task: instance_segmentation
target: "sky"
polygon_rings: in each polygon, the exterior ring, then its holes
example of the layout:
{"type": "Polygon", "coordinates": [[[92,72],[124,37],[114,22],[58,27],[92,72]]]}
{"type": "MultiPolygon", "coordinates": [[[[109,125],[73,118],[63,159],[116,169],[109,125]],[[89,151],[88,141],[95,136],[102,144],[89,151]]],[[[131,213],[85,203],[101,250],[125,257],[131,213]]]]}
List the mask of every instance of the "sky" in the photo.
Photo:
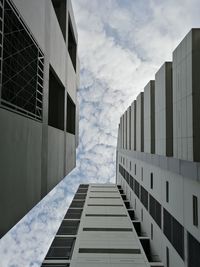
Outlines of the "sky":
{"type": "Polygon", "coordinates": [[[120,117],[123,113],[149,81],[153,79],[157,71],[164,62],[172,60],[172,53],[178,44],[191,29],[200,27],[200,7],[199,0],[72,0],[79,39],[78,50],[80,61],[80,85],[78,96],[80,106],[79,141],[79,146],[77,150],[77,168],[62,181],[12,229],[0,240],[0,267],[39,267],[50,245],[75,191],[80,183],[94,182],[109,183],[115,182],[115,165],[117,134],[117,130],[120,117]]]}

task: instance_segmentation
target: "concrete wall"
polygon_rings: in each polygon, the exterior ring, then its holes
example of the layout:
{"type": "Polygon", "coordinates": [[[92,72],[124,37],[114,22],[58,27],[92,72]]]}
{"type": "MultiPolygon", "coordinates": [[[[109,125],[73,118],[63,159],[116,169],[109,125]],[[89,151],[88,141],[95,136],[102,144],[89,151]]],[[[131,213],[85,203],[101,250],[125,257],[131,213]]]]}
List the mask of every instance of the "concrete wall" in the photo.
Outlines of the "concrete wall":
{"type": "Polygon", "coordinates": [[[174,132],[174,156],[181,159],[193,161],[200,161],[200,142],[199,140],[200,128],[199,124],[200,118],[199,106],[200,100],[199,86],[200,82],[199,69],[200,55],[199,51],[200,47],[200,29],[192,29],[186,36],[183,40],[173,52],[173,116],[174,124],[173,122],[174,132]]]}
{"type": "Polygon", "coordinates": [[[136,150],[136,101],[135,99],[131,105],[131,150],[136,150]]]}
{"type": "Polygon", "coordinates": [[[136,103],[137,101],[136,116],[136,150],[139,151],[143,152],[144,150],[144,114],[143,97],[143,92],[142,92],[137,96],[136,103]]]}
{"type": "Polygon", "coordinates": [[[155,153],[155,81],[151,81],[145,86],[144,91],[144,152],[149,153],[155,153]]]}
{"type": "Polygon", "coordinates": [[[0,237],[4,234],[20,219],[66,175],[76,166],[76,148],[78,144],[78,125],[79,115],[77,101],[77,89],[79,85],[79,61],[77,56],[76,72],[73,68],[67,45],[68,39],[68,14],[70,16],[76,42],[78,43],[78,39],[73,12],[70,0],[67,1],[66,14],[66,41],[65,41],[53,6],[52,1],[42,0],[12,0],[44,54],[45,59],[44,64],[43,108],[43,120],[38,122],[20,115],[4,109],[0,105],[1,138],[0,143],[1,147],[0,154],[0,175],[1,191],[0,212],[6,211],[4,218],[0,223],[0,237]],[[64,131],[48,126],[49,71],[51,65],[57,77],[65,88],[65,98],[64,131]],[[76,136],[66,132],[67,109],[67,93],[69,94],[76,106],[76,136]],[[15,193],[9,194],[14,187],[19,189],[15,193]]]}
{"type": "Polygon", "coordinates": [[[155,148],[156,154],[167,156],[173,156],[173,117],[172,94],[172,62],[165,62],[158,71],[155,76],[155,148]]]}

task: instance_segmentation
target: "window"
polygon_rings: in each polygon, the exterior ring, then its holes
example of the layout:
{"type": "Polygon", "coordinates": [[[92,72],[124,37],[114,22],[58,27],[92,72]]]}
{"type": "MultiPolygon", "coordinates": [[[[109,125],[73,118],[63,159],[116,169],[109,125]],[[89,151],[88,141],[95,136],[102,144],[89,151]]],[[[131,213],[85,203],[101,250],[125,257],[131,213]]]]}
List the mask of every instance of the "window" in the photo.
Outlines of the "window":
{"type": "Polygon", "coordinates": [[[77,50],[77,46],[74,33],[72,24],[71,19],[69,14],[68,17],[68,50],[72,63],[73,66],[75,71],[76,71],[76,58],[77,50]]]}
{"type": "Polygon", "coordinates": [[[84,205],[84,201],[79,201],[75,200],[77,201],[72,201],[70,207],[71,208],[82,208],[84,205]]]}
{"type": "Polygon", "coordinates": [[[91,217],[127,217],[127,215],[125,214],[87,214],[84,216],[91,217]]]}
{"type": "Polygon", "coordinates": [[[131,170],[131,160],[130,162],[130,172],[131,170]]]}
{"type": "Polygon", "coordinates": [[[65,216],[65,219],[80,219],[82,214],[82,209],[68,209],[68,210],[65,216]]]}
{"type": "Polygon", "coordinates": [[[189,232],[187,233],[188,239],[188,267],[199,267],[200,265],[200,256],[199,258],[200,252],[200,244],[189,232]]]}
{"type": "Polygon", "coordinates": [[[142,196],[140,198],[142,203],[148,211],[148,194],[147,190],[145,190],[141,185],[141,192],[140,196],[142,196]]]}
{"type": "Polygon", "coordinates": [[[135,165],[135,176],[136,174],[136,163],[135,165]]]}
{"type": "Polygon", "coordinates": [[[129,218],[130,216],[131,220],[134,220],[135,218],[135,214],[134,210],[128,210],[129,218]]]}
{"type": "Polygon", "coordinates": [[[1,56],[2,64],[0,61],[0,66],[2,65],[1,89],[1,98],[0,100],[3,107],[10,110],[41,121],[42,120],[43,98],[43,90],[44,56],[38,45],[35,41],[30,31],[23,21],[21,16],[11,3],[10,1],[5,1],[4,8],[0,7],[1,15],[0,13],[1,20],[4,16],[3,23],[0,30],[2,36],[2,26],[4,30],[3,37],[0,38],[1,52],[1,56]],[[3,41],[3,52],[2,49],[2,43],[3,41]]]}
{"type": "Polygon", "coordinates": [[[83,228],[83,231],[101,231],[116,232],[132,232],[132,228],[95,228],[89,227],[91,228],[83,228]]]}
{"type": "Polygon", "coordinates": [[[79,225],[79,221],[73,220],[63,220],[59,229],[58,230],[58,231],[56,235],[76,235],[78,230],[79,225]]]}
{"type": "Polygon", "coordinates": [[[68,93],[67,95],[67,132],[71,133],[71,134],[75,135],[76,121],[76,107],[74,103],[70,97],[68,93]]]}
{"type": "Polygon", "coordinates": [[[136,200],[135,198],[135,202],[134,207],[136,211],[136,200]]]}
{"type": "Polygon", "coordinates": [[[141,209],[141,220],[143,223],[143,209],[141,209]]]}
{"type": "Polygon", "coordinates": [[[170,248],[166,247],[166,267],[169,267],[169,249],[170,248]]]}
{"type": "Polygon", "coordinates": [[[153,173],[151,173],[150,176],[150,188],[153,189],[153,173]]]}
{"type": "Polygon", "coordinates": [[[87,195],[88,194],[81,194],[77,193],[79,194],[75,194],[74,199],[85,199],[87,195]]]}
{"type": "Polygon", "coordinates": [[[120,207],[124,205],[116,204],[88,204],[88,206],[108,206],[112,207],[116,206],[120,206],[120,207]]]}
{"type": "Polygon", "coordinates": [[[61,31],[65,40],[66,40],[66,1],[60,0],[52,0],[52,2],[57,18],[58,22],[60,26],[61,31]]]}
{"type": "Polygon", "coordinates": [[[88,188],[89,186],[89,184],[80,184],[79,187],[80,188],[84,189],[82,188],[88,188]]]}
{"type": "Polygon", "coordinates": [[[169,183],[170,182],[166,181],[166,202],[169,202],[169,183]]]}
{"type": "Polygon", "coordinates": [[[49,101],[48,124],[53,127],[57,128],[61,130],[64,130],[64,110],[65,88],[55,73],[52,68],[50,68],[49,75],[49,101]]]}
{"type": "Polygon", "coordinates": [[[54,241],[52,243],[45,259],[46,260],[66,259],[70,259],[72,254],[75,240],[75,238],[69,237],[55,237],[54,241]]]}
{"type": "Polygon", "coordinates": [[[143,182],[143,167],[141,167],[141,179],[143,182]]]}
{"type": "Polygon", "coordinates": [[[193,197],[193,225],[198,226],[198,199],[194,194],[193,197]]]}
{"type": "Polygon", "coordinates": [[[151,222],[151,240],[153,240],[153,224],[151,222]]]}
{"type": "Polygon", "coordinates": [[[79,253],[95,253],[96,255],[96,253],[111,254],[109,253],[114,254],[139,254],[141,253],[140,249],[128,249],[112,248],[79,248],[79,253]]]}
{"type": "Polygon", "coordinates": [[[152,217],[158,225],[160,228],[161,226],[161,206],[159,202],[154,198],[150,195],[149,196],[149,212],[152,217]]]}
{"type": "Polygon", "coordinates": [[[71,266],[67,263],[43,263],[41,267],[68,267],[71,266]]]}
{"type": "Polygon", "coordinates": [[[86,188],[81,188],[79,187],[76,193],[87,193],[88,189],[86,188]]]}

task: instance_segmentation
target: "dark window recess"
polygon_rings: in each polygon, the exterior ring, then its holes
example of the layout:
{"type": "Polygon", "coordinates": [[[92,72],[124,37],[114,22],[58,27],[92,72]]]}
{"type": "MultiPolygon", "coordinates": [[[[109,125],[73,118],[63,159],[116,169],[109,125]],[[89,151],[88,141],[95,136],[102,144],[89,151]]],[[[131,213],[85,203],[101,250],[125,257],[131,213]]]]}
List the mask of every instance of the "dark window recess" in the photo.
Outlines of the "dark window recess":
{"type": "Polygon", "coordinates": [[[121,199],[126,200],[126,195],[124,194],[120,196],[123,198],[121,199]]]}
{"type": "Polygon", "coordinates": [[[153,224],[151,222],[151,240],[153,240],[153,224]]]}
{"type": "Polygon", "coordinates": [[[184,261],[184,229],[182,225],[169,213],[164,209],[164,222],[163,220],[164,226],[164,233],[175,249],[184,261]]]}
{"type": "Polygon", "coordinates": [[[88,189],[83,188],[79,188],[76,193],[87,193],[88,189]]]}
{"type": "Polygon", "coordinates": [[[78,230],[79,225],[79,221],[73,220],[63,220],[63,221],[57,233],[57,235],[76,235],[78,230]]]}
{"type": "Polygon", "coordinates": [[[120,199],[120,197],[116,197],[114,196],[115,197],[110,197],[104,196],[102,197],[98,196],[100,197],[97,196],[95,197],[88,197],[91,199],[120,199]]]}
{"type": "Polygon", "coordinates": [[[170,248],[166,247],[166,267],[169,267],[170,262],[169,259],[169,249],[170,248]]]}
{"type": "Polygon", "coordinates": [[[52,2],[57,18],[58,21],[61,29],[61,31],[65,40],[66,40],[66,13],[67,15],[66,6],[66,1],[60,0],[52,0],[52,2]]]}
{"type": "Polygon", "coordinates": [[[4,29],[3,40],[1,38],[0,44],[3,41],[3,52],[2,64],[2,83],[1,102],[2,106],[10,110],[38,120],[42,120],[43,98],[43,83],[44,61],[44,56],[34,39],[30,31],[24,23],[21,16],[11,3],[10,1],[5,1],[4,9],[0,8],[1,13],[0,15],[1,19],[4,15],[4,29]]]}
{"type": "Polygon", "coordinates": [[[170,182],[166,181],[166,202],[169,202],[169,183],[170,182]]]}
{"type": "Polygon", "coordinates": [[[120,207],[118,206],[124,206],[120,204],[88,204],[88,206],[108,206],[112,207],[116,206],[120,207]]]}
{"type": "Polygon", "coordinates": [[[123,214],[87,214],[84,216],[91,217],[127,217],[127,215],[123,214]]]}
{"type": "Polygon", "coordinates": [[[188,239],[188,267],[199,267],[200,265],[200,244],[188,231],[187,235],[188,239]]]}
{"type": "Polygon", "coordinates": [[[129,184],[132,190],[134,189],[134,179],[130,174],[130,181],[129,182],[131,183],[129,184]]]}
{"type": "Polygon", "coordinates": [[[80,219],[82,214],[82,209],[68,209],[68,210],[65,216],[65,219],[80,219]]]}
{"type": "Polygon", "coordinates": [[[135,193],[139,199],[140,196],[140,185],[135,179],[135,193]]]}
{"type": "Polygon", "coordinates": [[[118,189],[121,189],[121,185],[117,185],[118,189]]]}
{"type": "Polygon", "coordinates": [[[41,267],[68,267],[71,266],[67,263],[43,263],[41,267]]]}
{"type": "Polygon", "coordinates": [[[144,205],[147,210],[148,210],[148,194],[147,190],[145,190],[141,185],[141,194],[140,195],[142,204],[144,205]]]}
{"type": "Polygon", "coordinates": [[[150,188],[153,189],[153,173],[151,173],[150,176],[150,188]]]}
{"type": "Polygon", "coordinates": [[[69,237],[55,237],[54,241],[52,243],[45,259],[46,260],[55,259],[64,259],[62,260],[70,259],[73,251],[74,246],[75,238],[69,237]]]}
{"type": "Polygon", "coordinates": [[[71,133],[71,134],[75,135],[76,121],[76,107],[74,103],[70,97],[68,93],[67,95],[67,132],[71,133]]]}
{"type": "Polygon", "coordinates": [[[141,253],[140,249],[128,249],[112,248],[79,248],[79,253],[95,253],[112,254],[139,254],[141,253]]]}
{"type": "Polygon", "coordinates": [[[124,203],[127,209],[130,209],[130,202],[128,201],[124,201],[124,203]]]}
{"type": "Polygon", "coordinates": [[[72,63],[73,66],[75,71],[76,71],[76,58],[77,50],[77,46],[74,33],[71,20],[70,15],[68,17],[68,50],[72,63]]]}
{"type": "Polygon", "coordinates": [[[76,200],[78,201],[72,201],[71,206],[70,204],[70,208],[82,208],[84,205],[85,201],[80,201],[76,200]]]}
{"type": "Polygon", "coordinates": [[[133,220],[135,219],[135,215],[134,210],[128,210],[128,213],[132,221],[133,220]]]}
{"type": "Polygon", "coordinates": [[[52,68],[50,68],[49,73],[49,99],[48,124],[53,127],[57,128],[61,130],[64,130],[64,112],[65,88],[55,73],[52,68]]]}
{"type": "Polygon", "coordinates": [[[158,225],[160,228],[161,226],[161,206],[159,202],[154,198],[150,195],[149,196],[149,212],[152,217],[158,225]]]}
{"type": "Polygon", "coordinates": [[[77,193],[76,195],[75,193],[74,199],[85,199],[87,195],[88,194],[81,194],[77,193]]]}
{"type": "Polygon", "coordinates": [[[150,261],[151,263],[152,259],[151,255],[150,244],[149,239],[147,239],[143,238],[145,239],[140,239],[141,244],[144,250],[146,256],[149,262],[150,261]]]}
{"type": "Polygon", "coordinates": [[[89,184],[81,184],[80,183],[79,188],[88,188],[89,186],[89,184]]]}
{"type": "Polygon", "coordinates": [[[141,220],[143,223],[143,209],[141,209],[141,220]]]}
{"type": "Polygon", "coordinates": [[[132,232],[132,228],[83,228],[83,231],[99,231],[114,232],[132,232]]]}
{"type": "Polygon", "coordinates": [[[193,225],[198,226],[198,199],[194,194],[193,197],[193,225]]]}

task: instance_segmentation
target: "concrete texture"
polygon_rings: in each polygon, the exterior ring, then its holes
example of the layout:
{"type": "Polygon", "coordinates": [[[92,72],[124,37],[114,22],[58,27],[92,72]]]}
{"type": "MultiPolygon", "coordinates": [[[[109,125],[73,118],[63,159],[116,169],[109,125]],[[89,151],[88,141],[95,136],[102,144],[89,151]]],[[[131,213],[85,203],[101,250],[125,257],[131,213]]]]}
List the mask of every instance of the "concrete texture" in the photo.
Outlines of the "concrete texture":
{"type": "Polygon", "coordinates": [[[144,112],[143,97],[144,93],[142,92],[137,96],[136,103],[136,122],[136,150],[139,151],[143,152],[144,150],[144,112]]]}

